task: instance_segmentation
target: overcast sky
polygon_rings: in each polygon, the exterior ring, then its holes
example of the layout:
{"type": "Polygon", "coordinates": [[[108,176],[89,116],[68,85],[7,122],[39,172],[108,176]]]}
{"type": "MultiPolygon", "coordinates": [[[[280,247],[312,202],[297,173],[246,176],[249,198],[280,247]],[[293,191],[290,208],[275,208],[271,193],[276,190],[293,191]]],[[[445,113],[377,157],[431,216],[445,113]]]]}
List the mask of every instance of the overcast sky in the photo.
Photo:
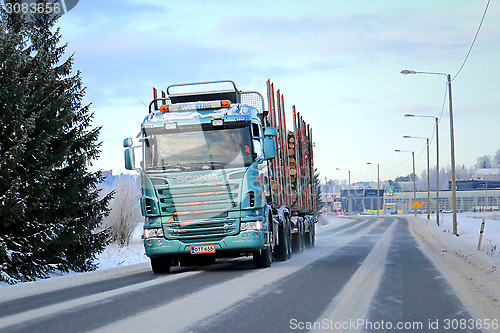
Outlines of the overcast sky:
{"type": "MultiPolygon", "coordinates": [[[[94,168],[124,171],[122,140],[137,135],[151,99],[153,85],[163,91],[169,84],[226,79],[234,80],[240,90],[256,90],[266,95],[265,83],[269,78],[284,94],[288,121],[292,120],[291,109],[293,104],[312,127],[315,146],[315,164],[323,178],[346,179],[348,174],[335,168],[350,169],[352,181],[375,181],[377,176],[376,167],[366,162],[380,163],[380,179],[390,179],[411,173],[411,153],[395,153],[395,149],[415,151],[418,176],[426,167],[425,140],[403,139],[403,135],[431,137],[431,165],[435,165],[434,119],[430,118],[404,118],[405,113],[440,117],[440,166],[450,166],[449,110],[445,102],[446,77],[439,75],[401,75],[401,69],[456,74],[466,56],[483,14],[487,0],[349,1],[342,0],[276,1],[272,0],[224,1],[188,0],[108,1],[84,0],[59,20],[63,41],[68,43],[68,52],[75,54],[74,70],[81,70],[86,92],[85,102],[91,102],[95,116],[94,125],[101,125],[102,153],[94,168]]],[[[500,102],[498,98],[500,90],[500,4],[492,0],[476,43],[464,68],[452,84],[457,166],[472,167],[479,156],[494,154],[500,147],[500,102]]]]}

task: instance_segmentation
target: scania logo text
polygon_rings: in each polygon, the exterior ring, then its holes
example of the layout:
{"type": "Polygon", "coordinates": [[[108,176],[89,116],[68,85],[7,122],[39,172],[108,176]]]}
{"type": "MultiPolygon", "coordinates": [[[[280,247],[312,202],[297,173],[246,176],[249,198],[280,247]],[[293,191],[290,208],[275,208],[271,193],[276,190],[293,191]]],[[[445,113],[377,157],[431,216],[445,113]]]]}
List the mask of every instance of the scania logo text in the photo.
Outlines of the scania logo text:
{"type": "Polygon", "coordinates": [[[206,175],[183,176],[180,176],[176,178],[177,183],[189,183],[202,182],[213,181],[217,181],[219,180],[216,174],[208,174],[206,175]]]}

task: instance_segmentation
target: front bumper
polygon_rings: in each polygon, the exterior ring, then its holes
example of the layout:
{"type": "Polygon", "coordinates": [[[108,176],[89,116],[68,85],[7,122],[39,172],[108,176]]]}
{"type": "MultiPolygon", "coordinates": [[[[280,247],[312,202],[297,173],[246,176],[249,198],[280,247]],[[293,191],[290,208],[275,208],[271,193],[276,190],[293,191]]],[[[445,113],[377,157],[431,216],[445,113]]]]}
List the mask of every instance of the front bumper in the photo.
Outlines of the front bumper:
{"type": "Polygon", "coordinates": [[[247,230],[233,236],[227,236],[220,240],[200,239],[199,241],[186,243],[178,240],[169,240],[165,238],[150,238],[144,240],[144,244],[146,255],[150,257],[170,255],[185,255],[191,253],[191,246],[200,245],[209,245],[214,244],[216,250],[215,255],[221,254],[225,252],[240,252],[242,253],[251,251],[264,249],[268,243],[268,232],[264,230],[247,230]]]}

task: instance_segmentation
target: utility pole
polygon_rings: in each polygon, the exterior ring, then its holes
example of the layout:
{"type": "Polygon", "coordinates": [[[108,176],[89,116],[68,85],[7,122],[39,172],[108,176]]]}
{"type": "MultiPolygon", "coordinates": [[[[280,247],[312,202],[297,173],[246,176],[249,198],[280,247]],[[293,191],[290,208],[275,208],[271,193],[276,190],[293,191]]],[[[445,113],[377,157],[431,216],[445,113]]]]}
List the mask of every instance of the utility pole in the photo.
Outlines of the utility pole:
{"type": "Polygon", "coordinates": [[[451,161],[452,185],[451,183],[452,196],[452,201],[453,223],[453,235],[458,236],[457,210],[456,205],[456,185],[455,162],[454,134],[453,116],[452,99],[451,76],[452,75],[444,73],[436,72],[420,72],[412,70],[402,70],[401,74],[405,75],[410,74],[424,74],[439,75],[443,75],[447,77],[448,92],[449,98],[449,106],[450,128],[451,161]]]}

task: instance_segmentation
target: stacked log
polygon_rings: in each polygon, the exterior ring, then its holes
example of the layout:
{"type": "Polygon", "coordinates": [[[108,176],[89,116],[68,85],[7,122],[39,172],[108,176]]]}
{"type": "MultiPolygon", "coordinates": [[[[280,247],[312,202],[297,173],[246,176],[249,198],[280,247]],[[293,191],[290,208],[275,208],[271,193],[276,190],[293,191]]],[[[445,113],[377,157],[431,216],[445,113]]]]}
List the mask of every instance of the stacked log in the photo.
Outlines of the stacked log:
{"type": "Polygon", "coordinates": [[[289,131],[287,136],[288,138],[288,145],[289,167],[289,172],[290,176],[292,193],[291,192],[292,200],[292,204],[296,202],[298,197],[297,192],[297,178],[298,174],[297,170],[296,153],[296,141],[294,132],[289,131]]]}

